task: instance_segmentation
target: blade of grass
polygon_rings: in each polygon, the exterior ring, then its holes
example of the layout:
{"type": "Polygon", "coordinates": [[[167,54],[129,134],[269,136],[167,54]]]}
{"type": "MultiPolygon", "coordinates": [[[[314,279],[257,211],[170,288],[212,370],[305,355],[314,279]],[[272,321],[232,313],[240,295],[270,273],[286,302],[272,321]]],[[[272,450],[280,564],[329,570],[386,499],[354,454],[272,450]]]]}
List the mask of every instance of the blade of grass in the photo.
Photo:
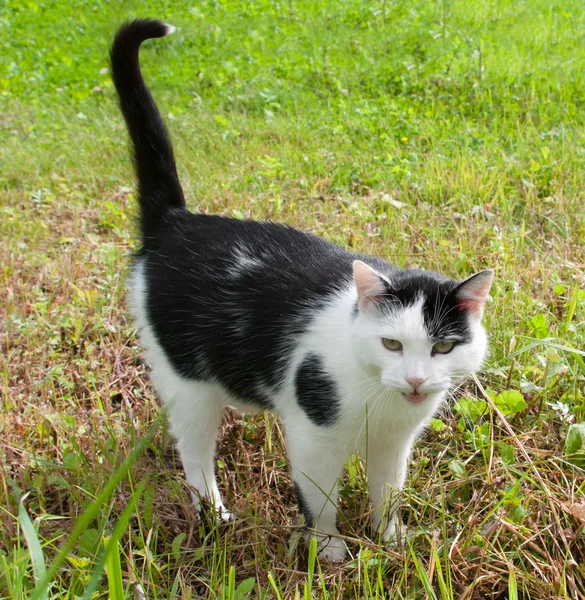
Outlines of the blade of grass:
{"type": "Polygon", "coordinates": [[[518,600],[517,582],[514,569],[513,564],[509,564],[509,579],[508,584],[509,596],[509,600],[518,600]]]}
{"type": "Polygon", "coordinates": [[[307,581],[304,586],[304,594],[305,600],[310,600],[312,596],[311,591],[313,586],[313,582],[314,570],[316,560],[317,552],[317,539],[313,536],[310,541],[309,548],[308,562],[307,569],[307,581]]]}
{"type": "Polygon", "coordinates": [[[277,600],[282,600],[282,598],[278,589],[275,581],[273,576],[271,572],[269,572],[267,576],[268,580],[276,595],[277,600]]]}
{"type": "Polygon", "coordinates": [[[79,518],[71,535],[42,579],[31,597],[31,600],[40,600],[44,590],[51,582],[82,534],[96,517],[100,509],[106,502],[121,481],[126,475],[130,467],[144,451],[154,436],[166,415],[162,410],[161,413],[140,442],[136,446],[116,472],[112,476],[102,491],[94,501],[79,518]]]}
{"type": "Polygon", "coordinates": [[[40,541],[37,533],[24,505],[24,501],[28,494],[27,494],[20,500],[19,510],[20,526],[22,530],[28,546],[30,558],[32,564],[35,581],[41,592],[38,597],[42,599],[48,598],[48,586],[40,587],[40,583],[45,579],[47,574],[45,560],[40,541]]]}
{"type": "Polygon", "coordinates": [[[109,543],[104,542],[104,551],[93,571],[91,578],[86,588],[83,596],[83,600],[90,600],[93,596],[105,568],[108,563],[110,552],[114,546],[117,550],[117,545],[128,525],[131,517],[140,498],[148,482],[147,477],[139,482],[128,504],[121,515],[109,539],[109,543]]]}
{"type": "Polygon", "coordinates": [[[442,600],[452,600],[453,597],[449,590],[448,591],[447,585],[443,576],[441,560],[435,547],[433,543],[432,547],[432,551],[435,558],[435,566],[442,600]]]}
{"type": "Polygon", "coordinates": [[[569,305],[565,322],[565,333],[567,333],[569,327],[573,319],[576,310],[579,290],[579,286],[577,282],[574,287],[573,291],[569,305]]]}
{"type": "Polygon", "coordinates": [[[509,354],[510,358],[523,354],[541,345],[554,348],[561,351],[585,357],[585,351],[584,351],[552,341],[557,338],[549,338],[537,339],[526,336],[518,336],[533,342],[509,354]]]}
{"type": "Polygon", "coordinates": [[[234,600],[235,596],[235,569],[232,564],[229,569],[228,578],[228,587],[227,596],[228,600],[234,600]]]}
{"type": "Polygon", "coordinates": [[[412,544],[409,544],[409,552],[411,556],[413,561],[420,580],[428,596],[432,600],[438,600],[432,586],[431,582],[423,566],[418,559],[414,551],[412,544]]]}
{"type": "Polygon", "coordinates": [[[110,600],[124,600],[124,591],[120,558],[119,547],[119,540],[107,536],[104,540],[105,555],[106,557],[105,562],[108,584],[108,592],[110,600]]]}

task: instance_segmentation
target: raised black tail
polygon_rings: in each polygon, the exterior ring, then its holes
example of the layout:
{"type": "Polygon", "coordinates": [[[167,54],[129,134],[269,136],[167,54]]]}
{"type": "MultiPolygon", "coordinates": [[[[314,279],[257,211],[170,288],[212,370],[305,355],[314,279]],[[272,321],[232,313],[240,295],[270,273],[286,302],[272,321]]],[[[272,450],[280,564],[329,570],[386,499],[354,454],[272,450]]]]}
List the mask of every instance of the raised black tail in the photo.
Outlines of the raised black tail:
{"type": "Polygon", "coordinates": [[[148,39],[164,37],[175,29],[157,20],[136,20],[125,24],[117,31],[110,53],[113,80],[119,97],[120,107],[126,122],[133,145],[135,166],[137,175],[141,230],[144,241],[154,237],[162,216],[171,209],[185,209],[186,205],[182,189],[178,178],[172,146],[164,123],[153,99],[143,79],[139,64],[139,48],[142,42],[148,39]]]}

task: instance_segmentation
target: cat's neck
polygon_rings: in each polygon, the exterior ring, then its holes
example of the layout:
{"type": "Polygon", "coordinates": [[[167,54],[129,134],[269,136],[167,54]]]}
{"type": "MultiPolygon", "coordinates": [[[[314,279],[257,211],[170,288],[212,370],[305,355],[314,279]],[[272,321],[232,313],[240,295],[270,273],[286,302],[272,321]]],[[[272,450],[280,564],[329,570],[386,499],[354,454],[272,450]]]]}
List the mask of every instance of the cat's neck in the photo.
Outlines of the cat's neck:
{"type": "Polygon", "coordinates": [[[352,284],[334,296],[314,317],[309,328],[306,343],[313,351],[322,355],[330,367],[340,372],[344,371],[355,378],[361,369],[354,359],[353,338],[353,327],[356,316],[355,308],[357,297],[356,287],[352,284]]]}

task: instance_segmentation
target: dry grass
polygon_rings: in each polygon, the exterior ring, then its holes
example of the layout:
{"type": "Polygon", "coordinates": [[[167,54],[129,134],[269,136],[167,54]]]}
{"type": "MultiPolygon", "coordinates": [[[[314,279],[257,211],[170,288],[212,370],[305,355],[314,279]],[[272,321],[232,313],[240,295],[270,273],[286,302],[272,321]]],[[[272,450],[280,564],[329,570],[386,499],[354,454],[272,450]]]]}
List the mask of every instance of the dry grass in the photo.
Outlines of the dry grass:
{"type": "MultiPolygon", "coordinates": [[[[2,334],[5,376],[2,440],[3,540],[6,552],[18,537],[18,498],[26,491],[29,511],[36,516],[47,555],[52,556],[87,501],[98,491],[153,421],[159,409],[125,315],[122,289],[128,245],[100,223],[101,215],[92,205],[63,207],[65,198],[57,197],[39,208],[21,194],[11,204],[20,208],[13,220],[30,225],[20,236],[10,235],[10,218],[3,223],[8,242],[1,252],[8,275],[3,293],[3,322],[11,324],[2,334]],[[40,215],[52,227],[38,227],[40,215]]],[[[536,419],[539,406],[528,397],[530,409],[508,421],[494,410],[489,417],[489,440],[475,450],[460,429],[458,414],[445,413],[443,431],[430,431],[416,447],[403,509],[406,528],[416,534],[410,547],[386,549],[371,538],[363,472],[354,465],[342,484],[341,530],[355,559],[342,566],[322,566],[315,585],[330,598],[379,597],[416,597],[421,584],[413,560],[418,559],[434,587],[442,576],[455,598],[507,598],[510,569],[514,571],[526,598],[583,598],[585,504],[581,480],[563,458],[563,423],[536,419]],[[498,453],[500,443],[515,445],[515,460],[507,465],[498,453]],[[511,512],[516,505],[522,508],[522,518],[511,512]],[[458,461],[464,471],[454,471],[452,460],[458,461]]],[[[228,413],[220,436],[218,477],[222,491],[238,519],[232,524],[201,523],[193,513],[181,468],[166,431],[162,431],[135,466],[128,480],[119,486],[75,553],[91,560],[76,569],[70,565],[60,573],[61,586],[72,586],[92,564],[93,546],[122,512],[137,482],[147,476],[149,483],[124,538],[126,580],[141,582],[147,597],[157,597],[176,580],[180,597],[202,597],[225,588],[229,565],[235,566],[238,581],[254,576],[257,591],[271,589],[267,574],[271,572],[283,598],[294,597],[306,582],[307,550],[299,535],[298,518],[278,422],[269,416],[243,419],[228,413]]],[[[354,237],[361,226],[345,203],[329,199],[328,227],[354,237]]],[[[310,200],[300,200],[296,209],[301,224],[321,228],[319,214],[310,200]]],[[[126,213],[127,195],[116,196],[122,215],[126,213]]],[[[411,241],[411,256],[421,257],[420,242],[411,241]]],[[[503,378],[490,375],[481,379],[501,387],[503,378]]],[[[475,222],[460,234],[482,231],[475,222]]],[[[412,224],[410,240],[423,240],[412,224]]],[[[379,248],[379,238],[371,238],[372,248],[379,248]]],[[[481,397],[478,387],[468,389],[481,397]]]]}

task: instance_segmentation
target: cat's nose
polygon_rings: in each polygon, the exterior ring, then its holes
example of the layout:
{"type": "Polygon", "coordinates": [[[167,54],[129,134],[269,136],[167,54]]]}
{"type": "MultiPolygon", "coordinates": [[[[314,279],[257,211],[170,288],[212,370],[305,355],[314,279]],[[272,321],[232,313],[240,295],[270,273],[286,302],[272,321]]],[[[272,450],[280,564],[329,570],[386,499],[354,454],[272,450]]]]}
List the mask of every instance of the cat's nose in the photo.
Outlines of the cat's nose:
{"type": "Polygon", "coordinates": [[[410,384],[415,391],[417,390],[419,386],[423,384],[426,380],[426,378],[418,377],[406,377],[406,381],[410,384]]]}

